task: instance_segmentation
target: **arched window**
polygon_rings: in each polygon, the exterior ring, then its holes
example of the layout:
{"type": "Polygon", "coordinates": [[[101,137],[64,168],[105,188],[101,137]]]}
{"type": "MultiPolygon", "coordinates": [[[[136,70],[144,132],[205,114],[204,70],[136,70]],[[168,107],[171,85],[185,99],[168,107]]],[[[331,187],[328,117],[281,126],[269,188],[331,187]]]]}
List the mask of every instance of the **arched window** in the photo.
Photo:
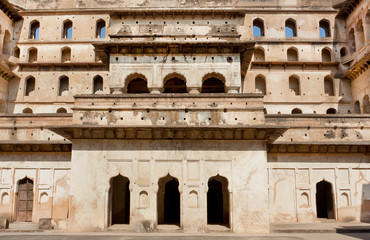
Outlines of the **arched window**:
{"type": "Polygon", "coordinates": [[[24,109],[23,109],[22,113],[28,114],[32,114],[33,112],[31,108],[26,108],[24,109]]]}
{"type": "Polygon", "coordinates": [[[356,38],[354,33],[354,29],[352,28],[349,33],[349,37],[348,42],[351,52],[352,53],[356,52],[356,38]]]}
{"type": "Polygon", "coordinates": [[[343,57],[345,57],[347,54],[347,50],[344,46],[343,48],[341,48],[340,52],[340,56],[343,57]]]}
{"type": "Polygon", "coordinates": [[[6,30],[4,35],[3,44],[3,54],[7,55],[11,55],[12,43],[11,36],[8,30],[6,30]]]}
{"type": "Polygon", "coordinates": [[[324,19],[320,21],[319,24],[320,37],[329,37],[331,36],[330,27],[330,22],[327,20],[324,19]]]}
{"type": "Polygon", "coordinates": [[[220,74],[213,74],[215,75],[211,75],[207,76],[207,75],[203,78],[203,82],[202,86],[201,93],[225,93],[225,88],[224,81],[225,81],[224,77],[220,74]]]}
{"type": "Polygon", "coordinates": [[[291,19],[287,19],[289,20],[286,20],[285,25],[285,36],[288,37],[297,37],[297,33],[296,24],[295,20],[291,19]]]}
{"type": "Polygon", "coordinates": [[[331,51],[328,49],[326,48],[322,50],[322,62],[330,62],[332,61],[331,56],[331,51]]]}
{"type": "Polygon", "coordinates": [[[324,87],[325,95],[328,96],[334,96],[334,91],[333,80],[330,76],[326,76],[324,79],[324,87]]]}
{"type": "Polygon", "coordinates": [[[147,83],[146,79],[138,77],[130,81],[127,86],[127,93],[149,93],[148,86],[147,88],[147,83]]]}
{"type": "Polygon", "coordinates": [[[365,41],[365,37],[363,23],[361,19],[360,19],[356,25],[356,31],[357,47],[360,48],[364,45],[365,41]]]}
{"type": "Polygon", "coordinates": [[[71,60],[71,49],[68,47],[66,47],[62,49],[61,54],[61,62],[70,62],[71,60]]]}
{"type": "Polygon", "coordinates": [[[266,80],[264,76],[260,74],[261,75],[256,76],[255,81],[255,92],[258,93],[264,93],[262,94],[266,95],[266,80]]]}
{"type": "Polygon", "coordinates": [[[106,24],[104,20],[101,19],[97,21],[96,28],[96,38],[105,38],[106,34],[106,24]]]}
{"type": "Polygon", "coordinates": [[[290,91],[294,93],[296,95],[300,95],[300,82],[298,76],[294,75],[289,77],[289,87],[290,91]]]}
{"type": "Polygon", "coordinates": [[[69,78],[65,76],[64,76],[59,79],[59,87],[58,96],[67,96],[69,91],[69,78]]]}
{"type": "Polygon", "coordinates": [[[359,114],[361,114],[360,102],[358,101],[356,101],[354,105],[354,113],[359,114]]]}
{"type": "Polygon", "coordinates": [[[265,53],[263,48],[257,48],[254,52],[254,60],[258,62],[264,62],[265,60],[265,53]]]}
{"type": "Polygon", "coordinates": [[[26,79],[25,88],[25,96],[29,96],[35,89],[35,78],[32,76],[31,76],[26,79]]]}
{"type": "Polygon", "coordinates": [[[30,48],[28,51],[28,62],[31,63],[37,62],[38,54],[38,50],[35,48],[30,48]]]}
{"type": "Polygon", "coordinates": [[[62,107],[57,109],[57,113],[61,114],[62,113],[67,113],[67,110],[64,108],[62,107]]]}
{"type": "Polygon", "coordinates": [[[30,26],[29,39],[39,39],[39,35],[40,25],[39,21],[35,20],[31,22],[30,26]]]}
{"type": "Polygon", "coordinates": [[[298,108],[294,108],[291,112],[291,114],[302,114],[302,110],[298,108]]]}
{"type": "Polygon", "coordinates": [[[94,77],[93,82],[93,93],[95,94],[99,94],[103,93],[103,78],[99,75],[98,75],[94,77]]]}
{"type": "Polygon", "coordinates": [[[17,47],[15,47],[13,51],[13,56],[17,58],[21,57],[20,56],[20,49],[17,47]]]}
{"type": "Polygon", "coordinates": [[[265,36],[264,29],[264,24],[263,20],[258,18],[253,21],[253,36],[258,37],[260,37],[265,36]]]}
{"type": "Polygon", "coordinates": [[[72,31],[73,25],[72,21],[68,20],[66,20],[63,24],[62,38],[67,39],[72,39],[72,31]]]}
{"type": "Polygon", "coordinates": [[[288,62],[298,62],[298,53],[297,49],[296,49],[292,47],[288,49],[287,52],[287,58],[288,62]]]}
{"type": "Polygon", "coordinates": [[[185,79],[184,77],[178,74],[171,74],[167,76],[164,81],[165,81],[164,86],[164,93],[187,93],[187,89],[185,79]]]}
{"type": "Polygon", "coordinates": [[[336,109],[334,108],[329,108],[328,110],[327,108],[326,114],[336,114],[336,109]]]}

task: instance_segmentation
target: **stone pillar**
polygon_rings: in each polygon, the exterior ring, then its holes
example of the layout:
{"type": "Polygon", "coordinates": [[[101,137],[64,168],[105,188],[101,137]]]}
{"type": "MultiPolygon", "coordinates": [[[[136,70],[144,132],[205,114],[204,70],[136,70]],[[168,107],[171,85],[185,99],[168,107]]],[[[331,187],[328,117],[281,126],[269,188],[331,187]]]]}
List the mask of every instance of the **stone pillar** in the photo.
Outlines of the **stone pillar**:
{"type": "Polygon", "coordinates": [[[196,87],[188,87],[188,93],[193,94],[199,94],[201,89],[202,88],[196,87]]]}
{"type": "Polygon", "coordinates": [[[149,88],[150,93],[153,94],[158,94],[162,93],[161,88],[156,87],[153,87],[149,88]]]}
{"type": "Polygon", "coordinates": [[[119,87],[112,87],[111,89],[111,93],[114,94],[123,94],[123,88],[119,87]]]}

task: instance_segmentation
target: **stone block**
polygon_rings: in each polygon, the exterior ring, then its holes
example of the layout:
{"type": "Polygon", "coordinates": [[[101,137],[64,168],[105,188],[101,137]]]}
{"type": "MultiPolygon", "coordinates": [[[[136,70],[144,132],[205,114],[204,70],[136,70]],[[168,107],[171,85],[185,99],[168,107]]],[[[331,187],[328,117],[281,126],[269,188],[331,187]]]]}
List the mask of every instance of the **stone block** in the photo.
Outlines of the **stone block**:
{"type": "Polygon", "coordinates": [[[8,219],[4,218],[0,218],[0,229],[8,229],[9,227],[9,223],[8,219]]]}
{"type": "Polygon", "coordinates": [[[40,218],[39,221],[39,229],[47,230],[54,229],[54,226],[52,218],[40,218]]]}

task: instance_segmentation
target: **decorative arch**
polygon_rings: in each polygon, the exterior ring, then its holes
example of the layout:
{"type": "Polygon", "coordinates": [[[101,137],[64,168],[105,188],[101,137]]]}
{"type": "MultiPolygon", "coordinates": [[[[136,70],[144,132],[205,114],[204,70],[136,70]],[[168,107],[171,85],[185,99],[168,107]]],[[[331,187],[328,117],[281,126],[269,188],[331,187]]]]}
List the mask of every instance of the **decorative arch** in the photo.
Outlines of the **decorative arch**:
{"type": "Polygon", "coordinates": [[[141,191],[139,194],[139,208],[148,208],[150,205],[149,201],[149,196],[147,191],[141,191]]]}
{"type": "Polygon", "coordinates": [[[49,201],[49,196],[47,192],[42,192],[40,195],[39,202],[41,204],[50,202],[49,201]]]}
{"type": "Polygon", "coordinates": [[[1,196],[1,205],[9,204],[9,199],[10,201],[9,197],[9,194],[7,192],[3,192],[1,196]]]}
{"type": "Polygon", "coordinates": [[[106,24],[105,20],[101,19],[99,19],[98,21],[97,19],[96,26],[96,38],[105,38],[106,34],[106,24]]]}
{"type": "Polygon", "coordinates": [[[340,205],[342,206],[346,206],[346,207],[350,205],[349,202],[349,197],[347,193],[342,193],[340,197],[340,205]]]}
{"type": "Polygon", "coordinates": [[[16,46],[13,50],[13,56],[17,58],[20,58],[20,49],[17,47],[16,46]]]}
{"type": "Polygon", "coordinates": [[[332,96],[336,95],[334,93],[334,85],[333,78],[329,75],[327,76],[325,76],[324,81],[324,91],[326,96],[332,96]]]}
{"type": "Polygon", "coordinates": [[[297,75],[291,75],[289,78],[289,87],[290,91],[294,93],[294,95],[299,95],[301,94],[300,79],[297,75]]]}
{"type": "Polygon", "coordinates": [[[180,225],[180,200],[179,183],[178,179],[172,176],[168,173],[165,177],[160,178],[158,181],[157,204],[158,218],[158,224],[169,224],[180,225]]]}
{"type": "Polygon", "coordinates": [[[332,50],[330,48],[326,47],[327,48],[322,49],[322,62],[332,62],[332,50]]]}
{"type": "Polygon", "coordinates": [[[360,103],[358,100],[354,103],[354,113],[357,114],[361,114],[361,110],[360,103]]]}
{"type": "Polygon", "coordinates": [[[321,19],[319,23],[319,27],[320,37],[331,37],[330,22],[330,21],[326,19],[321,19]]]}
{"type": "Polygon", "coordinates": [[[264,48],[260,47],[259,47],[255,49],[254,54],[254,61],[260,62],[264,62],[265,60],[265,52],[264,48]]]}
{"type": "Polygon", "coordinates": [[[260,18],[258,18],[253,20],[253,36],[257,37],[261,37],[265,36],[264,23],[264,21],[260,18]]]}
{"type": "Polygon", "coordinates": [[[23,109],[22,113],[27,114],[32,114],[33,112],[34,111],[30,108],[27,108],[23,109]]]}
{"type": "Polygon", "coordinates": [[[142,74],[138,73],[133,73],[129,75],[128,75],[125,80],[125,84],[126,92],[129,93],[149,93],[148,84],[147,78],[142,74]]]}
{"type": "Polygon", "coordinates": [[[359,19],[356,25],[356,32],[355,30],[357,42],[357,47],[360,48],[365,44],[365,34],[364,30],[363,23],[362,19],[359,19]]]}
{"type": "Polygon", "coordinates": [[[214,72],[213,72],[205,75],[202,80],[202,86],[201,93],[225,93],[225,78],[222,74],[214,72]]]}
{"type": "Polygon", "coordinates": [[[129,178],[118,174],[117,176],[113,177],[109,180],[110,185],[109,194],[109,209],[108,214],[109,212],[109,225],[120,224],[130,224],[130,182],[129,178]]]}
{"type": "Polygon", "coordinates": [[[193,190],[189,192],[189,207],[192,208],[197,208],[199,207],[198,202],[198,192],[194,190],[193,190]]]}
{"type": "Polygon", "coordinates": [[[285,21],[285,36],[288,37],[297,37],[297,32],[296,21],[294,19],[290,18],[285,21]]]}
{"type": "Polygon", "coordinates": [[[336,114],[337,112],[338,111],[334,108],[328,108],[326,112],[326,114],[336,114]]]}
{"type": "Polygon", "coordinates": [[[290,47],[289,49],[288,47],[287,54],[287,61],[290,62],[298,62],[298,49],[294,47],[290,47]]]}
{"type": "Polygon", "coordinates": [[[301,194],[301,206],[304,207],[308,207],[310,206],[309,197],[308,193],[304,192],[301,194]]]}
{"type": "Polygon", "coordinates": [[[22,179],[20,179],[17,183],[17,192],[16,213],[17,216],[16,219],[19,222],[32,222],[33,205],[34,193],[34,181],[26,176],[22,179]]]}
{"type": "Polygon", "coordinates": [[[340,50],[340,55],[342,58],[348,55],[348,51],[346,47],[342,47],[340,50]]]}
{"type": "Polygon", "coordinates": [[[59,80],[58,96],[68,96],[69,94],[69,77],[68,77],[64,75],[60,77],[59,80]]]}
{"type": "Polygon", "coordinates": [[[264,93],[262,94],[266,95],[266,79],[264,75],[260,74],[256,76],[255,81],[255,92],[258,93],[264,93]]]}
{"type": "Polygon", "coordinates": [[[302,114],[303,113],[301,109],[299,108],[294,108],[291,112],[291,114],[302,114]]]}
{"type": "Polygon", "coordinates": [[[25,80],[25,96],[28,96],[35,91],[35,87],[36,79],[32,76],[28,76],[25,80]]]}
{"type": "Polygon", "coordinates": [[[174,72],[176,73],[172,73],[165,76],[164,81],[164,88],[163,92],[166,93],[187,93],[186,78],[181,74],[174,72]]]}
{"type": "Polygon", "coordinates": [[[30,48],[28,50],[28,62],[31,63],[37,62],[38,56],[38,49],[34,47],[30,48]]]}
{"type": "Polygon", "coordinates": [[[207,204],[207,224],[219,224],[224,225],[228,227],[230,226],[230,203],[228,186],[229,184],[227,178],[219,175],[211,177],[208,181],[207,204]]]}
{"type": "Polygon", "coordinates": [[[38,20],[34,20],[30,22],[29,35],[29,39],[39,39],[40,22],[38,20]]]}
{"type": "Polygon", "coordinates": [[[103,93],[103,79],[100,75],[96,75],[93,79],[93,94],[99,94],[103,93]]]}
{"type": "Polygon", "coordinates": [[[333,190],[332,185],[331,183],[324,180],[321,180],[323,181],[317,183],[316,186],[316,208],[317,218],[323,218],[334,219],[334,205],[333,190]]]}
{"type": "Polygon", "coordinates": [[[68,19],[63,22],[62,33],[62,38],[67,39],[72,39],[73,26],[73,22],[70,20],[68,19]]]}
{"type": "Polygon", "coordinates": [[[67,113],[67,110],[64,108],[62,107],[57,109],[57,113],[62,114],[63,113],[67,113]]]}
{"type": "Polygon", "coordinates": [[[71,60],[71,48],[69,47],[63,47],[61,50],[61,62],[70,62],[71,60]]]}

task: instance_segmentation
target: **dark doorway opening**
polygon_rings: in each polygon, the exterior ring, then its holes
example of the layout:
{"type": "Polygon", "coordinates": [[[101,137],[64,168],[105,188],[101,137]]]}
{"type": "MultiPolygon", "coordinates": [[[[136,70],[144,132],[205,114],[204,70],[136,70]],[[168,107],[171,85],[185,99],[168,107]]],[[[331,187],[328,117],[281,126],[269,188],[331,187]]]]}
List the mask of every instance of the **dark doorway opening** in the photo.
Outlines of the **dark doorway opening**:
{"type": "Polygon", "coordinates": [[[179,187],[179,183],[177,179],[168,174],[167,176],[160,179],[158,183],[159,187],[157,198],[158,207],[158,224],[167,224],[180,225],[180,195],[178,187],[179,187]]]}
{"type": "Polygon", "coordinates": [[[321,218],[334,219],[334,209],[333,198],[332,187],[330,183],[323,180],[323,181],[320,182],[316,184],[316,200],[317,218],[321,218]]]}
{"type": "Polygon", "coordinates": [[[32,222],[33,202],[34,195],[33,192],[33,181],[28,178],[24,178],[19,181],[18,191],[17,208],[17,221],[20,222],[32,222]]]}
{"type": "Polygon", "coordinates": [[[119,175],[111,179],[111,216],[112,216],[111,220],[111,224],[129,224],[130,218],[130,193],[129,186],[130,182],[128,178],[121,175],[119,175]]]}
{"type": "Polygon", "coordinates": [[[211,177],[208,182],[207,205],[207,224],[218,224],[223,225],[229,227],[229,197],[228,184],[228,180],[224,177],[217,175],[218,176],[211,177]]]}
{"type": "Polygon", "coordinates": [[[187,93],[187,89],[185,81],[179,78],[175,77],[166,81],[164,85],[164,93],[187,93]]]}
{"type": "Polygon", "coordinates": [[[216,78],[212,77],[203,82],[202,89],[201,93],[225,93],[225,89],[224,82],[216,78]]]}
{"type": "Polygon", "coordinates": [[[149,93],[149,91],[147,85],[147,81],[144,81],[146,80],[139,78],[137,78],[129,82],[127,89],[127,93],[149,93]]]}

